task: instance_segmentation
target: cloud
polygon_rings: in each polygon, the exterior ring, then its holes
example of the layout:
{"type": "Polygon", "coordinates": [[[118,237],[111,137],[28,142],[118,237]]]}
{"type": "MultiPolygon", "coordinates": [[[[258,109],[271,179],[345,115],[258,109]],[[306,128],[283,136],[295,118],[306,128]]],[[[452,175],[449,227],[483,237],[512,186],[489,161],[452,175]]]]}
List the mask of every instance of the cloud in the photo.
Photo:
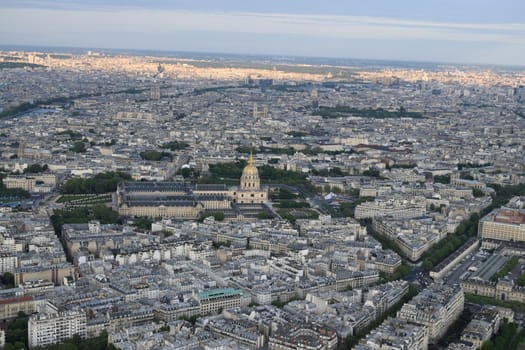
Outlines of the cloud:
{"type": "Polygon", "coordinates": [[[141,10],[131,9],[116,11],[106,10],[59,10],[37,9],[2,9],[0,28],[14,27],[22,31],[34,30],[53,31],[66,30],[101,33],[119,31],[140,32],[217,31],[243,33],[301,35],[347,39],[415,39],[488,42],[500,42],[525,45],[525,23],[507,24],[489,24],[430,22],[374,17],[319,15],[301,15],[258,13],[219,13],[167,10],[141,10]]]}
{"type": "MultiPolygon", "coordinates": [[[[449,47],[457,47],[456,43],[476,44],[486,44],[489,49],[498,46],[505,45],[523,56],[525,52],[525,23],[460,23],[363,16],[236,12],[209,12],[168,9],[162,10],[128,7],[124,9],[117,9],[112,7],[80,9],[71,6],[76,9],[24,8],[6,7],[0,11],[0,43],[14,44],[15,38],[22,37],[27,41],[32,37],[37,38],[47,45],[54,45],[107,47],[111,44],[122,42],[130,49],[133,44],[133,37],[137,38],[135,48],[150,48],[161,40],[151,40],[156,37],[168,38],[173,37],[190,36],[195,33],[232,33],[232,38],[238,35],[271,36],[281,41],[293,37],[310,38],[318,43],[325,41],[344,45],[351,41],[383,43],[387,41],[396,41],[399,45],[407,47],[417,42],[428,41],[438,43],[448,43],[449,47]]],[[[290,53],[297,51],[305,52],[303,47],[294,47],[293,40],[289,42],[290,53]]],[[[205,36],[194,34],[200,38],[199,47],[205,46],[205,36]]],[[[173,49],[167,43],[157,49],[173,49]]],[[[270,54],[272,48],[271,43],[266,43],[270,54]]],[[[210,47],[216,47],[216,43],[210,43],[210,47]]],[[[411,51],[418,49],[410,47],[411,51]]]]}

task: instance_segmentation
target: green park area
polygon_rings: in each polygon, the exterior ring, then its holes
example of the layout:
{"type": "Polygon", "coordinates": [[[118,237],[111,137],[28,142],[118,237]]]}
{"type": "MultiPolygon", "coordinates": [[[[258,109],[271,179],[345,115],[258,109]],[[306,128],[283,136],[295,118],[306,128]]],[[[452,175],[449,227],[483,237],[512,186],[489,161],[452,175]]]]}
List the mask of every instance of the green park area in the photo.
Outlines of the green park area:
{"type": "Polygon", "coordinates": [[[402,107],[397,110],[392,111],[379,108],[367,108],[363,109],[346,106],[339,106],[333,107],[321,106],[316,113],[326,119],[345,117],[357,117],[378,119],[399,118],[409,118],[422,119],[423,115],[418,112],[411,112],[402,107]]]}
{"type": "Polygon", "coordinates": [[[96,204],[106,203],[111,202],[111,196],[110,192],[105,194],[78,194],[62,195],[55,201],[58,203],[65,203],[66,205],[79,206],[88,206],[96,204]]]}

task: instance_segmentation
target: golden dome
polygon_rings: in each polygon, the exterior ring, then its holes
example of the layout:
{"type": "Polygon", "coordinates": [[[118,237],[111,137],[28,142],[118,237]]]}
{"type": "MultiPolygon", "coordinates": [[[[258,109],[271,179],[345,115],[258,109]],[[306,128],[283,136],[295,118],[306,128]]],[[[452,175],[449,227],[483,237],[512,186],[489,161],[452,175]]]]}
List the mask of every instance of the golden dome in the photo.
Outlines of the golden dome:
{"type": "Polygon", "coordinates": [[[254,162],[253,157],[251,151],[250,154],[248,161],[248,164],[244,167],[243,172],[243,176],[246,175],[258,175],[258,171],[256,167],[254,166],[254,162]]]}

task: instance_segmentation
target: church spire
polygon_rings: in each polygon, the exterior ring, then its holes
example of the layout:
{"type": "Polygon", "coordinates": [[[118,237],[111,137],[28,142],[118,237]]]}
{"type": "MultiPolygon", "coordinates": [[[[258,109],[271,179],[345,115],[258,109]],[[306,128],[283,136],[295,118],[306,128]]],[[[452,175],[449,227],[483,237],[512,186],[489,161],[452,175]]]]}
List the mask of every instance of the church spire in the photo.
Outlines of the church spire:
{"type": "Polygon", "coordinates": [[[248,160],[248,164],[249,166],[253,166],[254,164],[253,156],[252,151],[250,148],[250,154],[248,160]]]}

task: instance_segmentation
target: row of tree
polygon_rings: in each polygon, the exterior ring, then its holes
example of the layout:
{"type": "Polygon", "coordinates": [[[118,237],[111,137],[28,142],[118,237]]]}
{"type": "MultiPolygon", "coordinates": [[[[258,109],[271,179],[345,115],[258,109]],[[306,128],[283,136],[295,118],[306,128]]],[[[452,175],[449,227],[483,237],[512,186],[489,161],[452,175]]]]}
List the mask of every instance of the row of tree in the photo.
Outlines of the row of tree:
{"type": "Polygon", "coordinates": [[[12,188],[6,188],[3,184],[3,182],[0,186],[0,199],[2,198],[15,199],[26,199],[30,197],[29,192],[26,191],[22,189],[12,188]]]}
{"type": "Polygon", "coordinates": [[[37,163],[29,165],[25,170],[24,168],[24,174],[32,174],[41,173],[46,171],[49,169],[47,164],[45,164],[41,165],[37,163]]]}
{"type": "Polygon", "coordinates": [[[422,255],[423,265],[422,265],[425,270],[430,271],[438,264],[455,251],[468,240],[468,238],[476,236],[478,223],[480,218],[480,214],[474,213],[468,219],[463,221],[456,229],[454,233],[451,233],[436,244],[422,255]]]}
{"type": "Polygon", "coordinates": [[[525,184],[503,186],[496,184],[487,185],[495,190],[495,194],[492,199],[492,204],[479,213],[473,213],[468,219],[463,221],[456,229],[454,233],[450,234],[438,243],[431,249],[424,253],[422,257],[424,270],[430,270],[439,263],[455,251],[471,237],[475,237],[477,234],[478,226],[480,218],[484,216],[496,208],[498,208],[505,204],[514,196],[521,196],[525,195],[525,184]]]}
{"type": "Polygon", "coordinates": [[[139,154],[142,159],[150,161],[159,161],[165,158],[170,158],[170,160],[172,156],[171,153],[167,152],[161,152],[154,150],[148,150],[144,151],[139,153],[139,154]]]}
{"type": "Polygon", "coordinates": [[[172,141],[163,144],[159,147],[166,149],[170,149],[172,151],[182,150],[189,147],[189,144],[183,141],[172,141]]]}
{"type": "Polygon", "coordinates": [[[505,319],[501,325],[499,331],[493,338],[489,340],[484,343],[481,349],[484,350],[497,350],[501,349],[510,350],[516,350],[520,344],[525,338],[525,330],[519,330],[517,324],[509,322],[505,319]]]}
{"type": "Polygon", "coordinates": [[[272,147],[262,146],[258,147],[244,146],[238,146],[236,149],[237,153],[248,154],[251,152],[256,153],[266,153],[280,155],[293,155],[297,152],[304,153],[302,154],[313,156],[323,153],[326,154],[335,155],[345,153],[353,153],[352,150],[327,151],[318,146],[314,147],[307,147],[301,150],[297,150],[292,147],[286,147],[282,148],[278,147],[272,147]]]}
{"type": "Polygon", "coordinates": [[[377,319],[371,323],[366,327],[358,331],[354,334],[348,336],[338,343],[337,350],[346,350],[351,349],[358,344],[359,340],[363,338],[368,334],[374,329],[378,327],[381,323],[389,317],[394,317],[404,304],[410,300],[416,295],[418,294],[417,290],[411,285],[407,294],[397,303],[384,313],[377,319]]]}
{"type": "Polygon", "coordinates": [[[516,313],[525,314],[525,304],[518,301],[508,301],[510,300],[505,301],[498,299],[490,297],[478,295],[467,293],[465,293],[465,301],[472,303],[483,305],[492,305],[504,307],[512,309],[516,313]]]}
{"type": "Polygon", "coordinates": [[[99,204],[89,207],[80,207],[68,209],[61,209],[55,210],[53,215],[50,218],[56,233],[60,236],[62,232],[62,228],[64,224],[72,224],[87,223],[92,220],[97,220],[104,224],[117,224],[121,223],[119,216],[119,214],[103,204],[99,204]]]}
{"type": "Polygon", "coordinates": [[[102,173],[96,175],[92,178],[85,179],[81,178],[71,178],[64,183],[61,189],[61,194],[101,194],[116,191],[118,183],[124,181],[128,181],[132,179],[129,174],[121,172],[108,172],[102,173]]]}
{"type": "Polygon", "coordinates": [[[378,119],[397,118],[411,118],[420,119],[424,117],[420,112],[411,112],[402,107],[395,111],[391,111],[380,108],[375,109],[371,108],[362,109],[345,106],[338,106],[334,107],[320,106],[316,114],[328,119],[334,118],[355,116],[358,117],[378,119]]]}
{"type": "Polygon", "coordinates": [[[518,256],[514,256],[508,260],[498,272],[494,273],[494,275],[490,277],[492,281],[497,282],[499,279],[504,277],[511,271],[516,267],[519,262],[519,258],[518,256]]]}
{"type": "MultiPolygon", "coordinates": [[[[112,344],[108,344],[108,335],[106,331],[102,331],[99,336],[91,339],[81,339],[81,336],[76,335],[72,338],[65,341],[63,343],[40,347],[32,348],[35,350],[117,350],[112,344]]],[[[5,343],[2,350],[14,350],[29,349],[28,342],[28,322],[29,316],[21,312],[20,312],[17,318],[16,318],[10,322],[5,330],[5,343]]]]}

